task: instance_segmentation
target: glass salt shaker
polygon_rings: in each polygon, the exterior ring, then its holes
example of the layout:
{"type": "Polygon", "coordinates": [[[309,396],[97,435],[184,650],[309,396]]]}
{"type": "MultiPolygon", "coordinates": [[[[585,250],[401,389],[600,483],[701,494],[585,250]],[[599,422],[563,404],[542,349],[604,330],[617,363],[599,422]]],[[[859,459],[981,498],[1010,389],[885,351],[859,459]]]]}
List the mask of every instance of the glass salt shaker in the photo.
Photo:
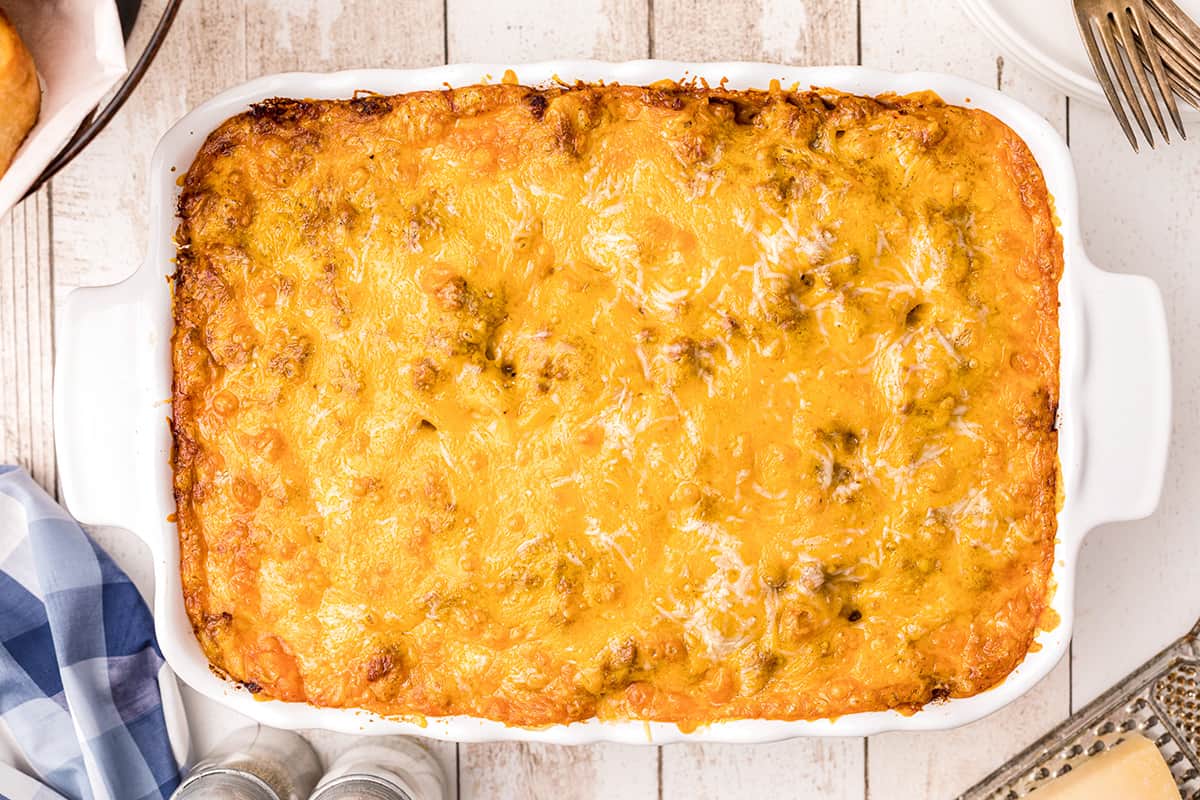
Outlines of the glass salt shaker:
{"type": "Polygon", "coordinates": [[[368,738],[348,749],[335,759],[309,800],[446,800],[445,783],[441,768],[431,754],[412,738],[401,736],[383,736],[368,738]]]}
{"type": "Polygon", "coordinates": [[[294,733],[261,726],[251,726],[234,732],[196,764],[172,796],[170,800],[306,800],[321,775],[320,762],[314,750],[304,738],[294,733]]]}

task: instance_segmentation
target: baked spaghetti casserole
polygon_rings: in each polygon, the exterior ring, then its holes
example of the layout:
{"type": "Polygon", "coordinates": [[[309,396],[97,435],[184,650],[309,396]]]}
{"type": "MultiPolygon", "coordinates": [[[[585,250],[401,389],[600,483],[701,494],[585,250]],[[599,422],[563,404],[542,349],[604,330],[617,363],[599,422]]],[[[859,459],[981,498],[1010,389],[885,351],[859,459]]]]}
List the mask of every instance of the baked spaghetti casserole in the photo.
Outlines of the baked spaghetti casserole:
{"type": "Polygon", "coordinates": [[[668,720],[686,727],[732,718],[810,719],[878,709],[914,710],[931,700],[975,694],[1001,681],[1023,658],[1046,619],[1056,527],[1059,236],[1044,178],[1024,142],[996,118],[928,95],[861,97],[826,91],[739,91],[688,85],[526,87],[509,83],[337,101],[267,100],[210,134],[183,180],[174,307],[174,479],[185,604],[201,646],[215,667],[265,697],[405,715],[470,715],[528,727],[598,718],[668,720]]]}

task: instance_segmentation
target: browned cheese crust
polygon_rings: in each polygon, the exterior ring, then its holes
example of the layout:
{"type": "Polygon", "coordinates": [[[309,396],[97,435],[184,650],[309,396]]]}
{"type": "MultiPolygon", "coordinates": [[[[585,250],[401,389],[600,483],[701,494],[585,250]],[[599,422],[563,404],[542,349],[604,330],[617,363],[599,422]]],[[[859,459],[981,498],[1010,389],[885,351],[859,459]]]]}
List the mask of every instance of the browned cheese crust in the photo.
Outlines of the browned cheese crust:
{"type": "Polygon", "coordinates": [[[468,714],[526,726],[594,718],[671,720],[687,727],[730,718],[810,719],[878,709],[914,710],[933,699],[973,695],[998,683],[1026,656],[1048,604],[1056,525],[1059,240],[1047,187],[1027,146],[988,113],[946,105],[932,95],[868,98],[828,92],[734,91],[687,86],[549,88],[497,85],[339,101],[270,100],[227,121],[210,135],[183,180],[175,289],[173,460],[185,604],[201,646],[216,667],[268,697],[399,714],[468,714]]]}

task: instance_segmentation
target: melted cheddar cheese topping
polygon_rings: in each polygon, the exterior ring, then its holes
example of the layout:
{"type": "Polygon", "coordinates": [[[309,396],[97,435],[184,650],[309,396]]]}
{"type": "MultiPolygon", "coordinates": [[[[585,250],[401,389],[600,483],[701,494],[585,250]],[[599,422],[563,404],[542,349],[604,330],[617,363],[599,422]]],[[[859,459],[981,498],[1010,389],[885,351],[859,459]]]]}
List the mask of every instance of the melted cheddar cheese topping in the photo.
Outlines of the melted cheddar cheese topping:
{"type": "Polygon", "coordinates": [[[208,139],[184,179],[175,294],[174,471],[186,606],[200,643],[215,667],[269,697],[408,715],[468,714],[528,727],[590,718],[671,720],[686,727],[731,718],[807,719],[889,708],[913,710],[932,699],[975,694],[997,683],[1025,657],[1049,600],[1056,516],[1059,240],[1044,179],[1024,142],[986,112],[945,105],[933,95],[868,98],[826,92],[738,91],[661,84],[653,87],[493,85],[344,101],[269,101],[225,122],[208,139]]]}

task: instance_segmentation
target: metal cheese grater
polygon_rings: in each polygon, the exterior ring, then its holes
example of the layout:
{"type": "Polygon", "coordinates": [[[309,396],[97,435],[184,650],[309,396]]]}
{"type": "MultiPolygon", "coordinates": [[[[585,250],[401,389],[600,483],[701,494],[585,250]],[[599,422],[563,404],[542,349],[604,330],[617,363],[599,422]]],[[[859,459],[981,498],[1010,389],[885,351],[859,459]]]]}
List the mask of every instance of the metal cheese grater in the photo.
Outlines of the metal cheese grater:
{"type": "Polygon", "coordinates": [[[1200,622],[1189,632],[974,787],[960,796],[959,800],[1018,800],[1027,796],[1038,797],[1037,789],[1098,753],[1105,751],[1135,731],[1154,741],[1170,767],[1183,800],[1200,800],[1200,622]]]}

